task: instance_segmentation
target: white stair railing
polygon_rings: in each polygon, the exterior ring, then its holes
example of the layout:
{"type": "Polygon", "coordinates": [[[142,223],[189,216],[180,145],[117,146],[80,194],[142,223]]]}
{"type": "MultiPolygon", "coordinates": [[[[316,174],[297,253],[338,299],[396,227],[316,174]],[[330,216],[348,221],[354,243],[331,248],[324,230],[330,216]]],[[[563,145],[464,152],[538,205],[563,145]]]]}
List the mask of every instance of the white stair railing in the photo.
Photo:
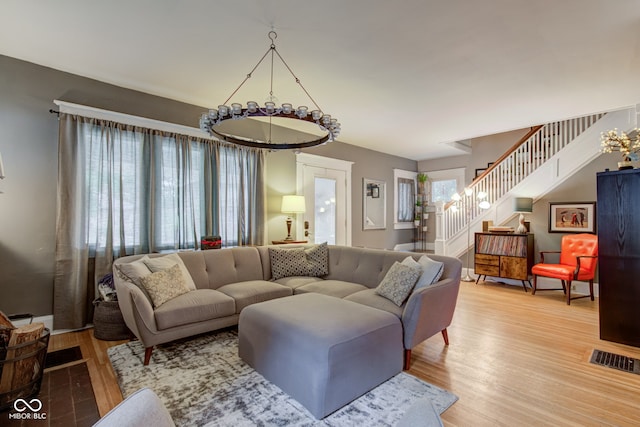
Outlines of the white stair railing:
{"type": "MultiPolygon", "coordinates": [[[[542,127],[500,161],[490,167],[487,171],[471,184],[475,194],[483,190],[488,196],[489,202],[493,204],[506,195],[523,180],[601,118],[605,114],[596,114],[578,118],[550,123],[542,127]]],[[[442,213],[441,232],[438,237],[446,241],[465,230],[468,223],[473,221],[481,212],[476,203],[470,210],[470,215],[463,215],[457,214],[451,209],[445,209],[442,213]]],[[[468,201],[461,193],[463,205],[468,201]]],[[[466,212],[468,207],[464,205],[460,207],[466,212]]]]}

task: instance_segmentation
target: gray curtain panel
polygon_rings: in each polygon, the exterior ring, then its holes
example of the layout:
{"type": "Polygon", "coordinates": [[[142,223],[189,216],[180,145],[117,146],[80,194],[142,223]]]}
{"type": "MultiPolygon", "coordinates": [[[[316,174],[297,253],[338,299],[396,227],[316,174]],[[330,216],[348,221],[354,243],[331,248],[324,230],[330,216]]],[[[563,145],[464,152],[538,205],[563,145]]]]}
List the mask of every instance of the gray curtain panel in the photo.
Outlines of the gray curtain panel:
{"type": "Polygon", "coordinates": [[[66,114],[60,114],[59,134],[58,193],[56,241],[56,271],[54,281],[54,328],[80,328],[89,323],[90,303],[97,281],[111,270],[112,261],[122,255],[199,248],[200,238],[205,235],[221,235],[225,246],[264,244],[265,219],[264,150],[237,147],[218,141],[203,139],[66,114]],[[89,267],[95,259],[95,270],[89,267]]]}

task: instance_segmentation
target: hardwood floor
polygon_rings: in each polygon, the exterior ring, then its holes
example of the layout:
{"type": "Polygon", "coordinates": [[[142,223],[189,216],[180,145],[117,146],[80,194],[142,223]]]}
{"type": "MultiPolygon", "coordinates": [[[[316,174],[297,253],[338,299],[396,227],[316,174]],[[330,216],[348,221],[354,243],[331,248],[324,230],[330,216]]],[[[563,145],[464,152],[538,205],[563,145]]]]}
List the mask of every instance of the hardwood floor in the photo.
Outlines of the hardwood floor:
{"type": "MultiPolygon", "coordinates": [[[[442,415],[444,424],[450,426],[640,426],[640,376],[588,363],[594,348],[640,359],[640,348],[599,340],[598,301],[579,299],[566,306],[562,292],[524,293],[523,288],[488,282],[477,284],[462,282],[454,322],[449,329],[450,346],[445,347],[440,333],[414,348],[410,373],[459,396],[459,400],[442,415]]],[[[91,330],[52,336],[51,342],[52,350],[79,344],[88,363],[93,386],[101,415],[117,404],[122,398],[106,354],[106,348],[121,343],[95,340],[91,330]]]]}

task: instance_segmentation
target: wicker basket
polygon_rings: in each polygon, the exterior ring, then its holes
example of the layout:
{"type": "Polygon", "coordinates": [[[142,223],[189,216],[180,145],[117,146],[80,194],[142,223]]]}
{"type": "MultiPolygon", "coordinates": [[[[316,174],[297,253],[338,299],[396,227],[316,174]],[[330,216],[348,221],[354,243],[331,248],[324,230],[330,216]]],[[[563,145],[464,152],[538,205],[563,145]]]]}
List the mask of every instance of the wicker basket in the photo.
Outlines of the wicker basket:
{"type": "Polygon", "coordinates": [[[121,340],[131,338],[131,333],[125,323],[117,301],[105,301],[101,299],[94,300],[94,315],[93,319],[94,329],[94,337],[101,340],[121,340]]]}

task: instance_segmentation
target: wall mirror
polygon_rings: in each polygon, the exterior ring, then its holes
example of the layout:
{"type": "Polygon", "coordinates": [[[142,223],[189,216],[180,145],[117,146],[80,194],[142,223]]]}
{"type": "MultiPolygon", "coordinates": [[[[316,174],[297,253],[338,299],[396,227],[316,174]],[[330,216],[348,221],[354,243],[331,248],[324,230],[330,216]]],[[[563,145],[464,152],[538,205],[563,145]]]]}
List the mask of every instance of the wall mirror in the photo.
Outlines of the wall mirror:
{"type": "Polygon", "coordinates": [[[384,229],[386,228],[386,182],[372,179],[364,178],[363,183],[363,230],[384,229]]]}

